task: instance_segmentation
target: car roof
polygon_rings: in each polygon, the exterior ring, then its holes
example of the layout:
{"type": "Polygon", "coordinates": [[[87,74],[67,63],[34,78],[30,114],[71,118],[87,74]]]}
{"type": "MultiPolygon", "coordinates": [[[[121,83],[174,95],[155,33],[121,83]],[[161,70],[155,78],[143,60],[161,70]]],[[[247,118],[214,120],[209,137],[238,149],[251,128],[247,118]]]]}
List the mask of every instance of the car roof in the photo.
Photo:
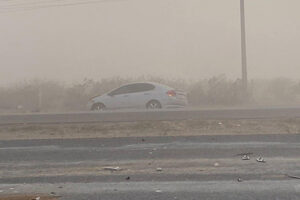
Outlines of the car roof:
{"type": "MultiPolygon", "coordinates": [[[[172,88],[170,86],[164,85],[160,83],[152,82],[148,82],[150,81],[146,82],[134,82],[125,84],[120,86],[120,87],[129,85],[138,84],[149,84],[159,87],[168,88],[172,88]]],[[[116,87],[115,89],[117,89],[116,87]]]]}

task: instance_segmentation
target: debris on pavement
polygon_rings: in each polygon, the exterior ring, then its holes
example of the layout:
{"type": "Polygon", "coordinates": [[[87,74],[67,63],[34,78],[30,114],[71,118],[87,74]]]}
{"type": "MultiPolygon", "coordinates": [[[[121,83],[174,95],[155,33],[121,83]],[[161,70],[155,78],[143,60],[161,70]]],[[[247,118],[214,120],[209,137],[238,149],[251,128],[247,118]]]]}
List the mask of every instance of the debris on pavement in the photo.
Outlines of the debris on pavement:
{"type": "Polygon", "coordinates": [[[127,179],[125,180],[130,180],[130,176],[129,176],[125,178],[127,179]]]}
{"type": "Polygon", "coordinates": [[[250,159],[249,155],[243,155],[242,158],[242,160],[250,160],[250,159]]]}
{"type": "Polygon", "coordinates": [[[156,171],[160,172],[164,170],[162,168],[158,168],[157,167],[156,171]]]}
{"type": "Polygon", "coordinates": [[[118,166],[116,167],[103,167],[104,170],[113,171],[119,171],[122,169],[118,166]]]}
{"type": "Polygon", "coordinates": [[[15,195],[7,194],[9,195],[1,196],[0,199],[3,200],[58,200],[59,197],[57,197],[46,195],[37,196],[36,194],[34,195],[27,194],[19,195],[15,195]]]}
{"type": "Polygon", "coordinates": [[[158,189],[154,191],[157,193],[161,193],[162,191],[158,189]]]}
{"type": "Polygon", "coordinates": [[[296,176],[287,174],[284,175],[290,178],[296,179],[300,179],[300,176],[296,176]]]}
{"type": "Polygon", "coordinates": [[[217,167],[220,165],[217,161],[215,164],[214,162],[214,166],[217,167]]]}
{"type": "Polygon", "coordinates": [[[265,163],[266,162],[264,158],[260,156],[261,157],[259,157],[255,160],[258,162],[265,163]]]}
{"type": "Polygon", "coordinates": [[[236,180],[239,182],[243,182],[243,179],[239,178],[236,180]]]}

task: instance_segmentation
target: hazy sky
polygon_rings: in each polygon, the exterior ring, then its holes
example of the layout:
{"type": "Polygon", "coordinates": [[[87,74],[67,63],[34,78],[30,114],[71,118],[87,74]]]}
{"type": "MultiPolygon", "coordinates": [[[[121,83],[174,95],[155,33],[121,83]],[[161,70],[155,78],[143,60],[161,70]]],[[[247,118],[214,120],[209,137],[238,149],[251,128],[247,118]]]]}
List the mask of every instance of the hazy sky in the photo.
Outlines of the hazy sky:
{"type": "MultiPolygon", "coordinates": [[[[13,10],[8,9],[7,5],[40,2],[31,0],[0,1],[0,83],[7,83],[34,78],[44,78],[70,82],[90,78],[98,79],[107,77],[116,76],[156,75],[170,78],[174,77],[195,79],[210,77],[214,75],[225,74],[230,78],[236,78],[240,76],[240,33],[239,0],[107,0],[101,3],[66,7],[60,7],[37,9],[5,13],[13,10]]],[[[300,0],[246,0],[246,8],[249,78],[267,78],[281,76],[295,78],[300,78],[300,0]]],[[[56,0],[40,0],[41,2],[60,2],[56,0]]],[[[73,0],[64,0],[69,3],[73,0]]]]}

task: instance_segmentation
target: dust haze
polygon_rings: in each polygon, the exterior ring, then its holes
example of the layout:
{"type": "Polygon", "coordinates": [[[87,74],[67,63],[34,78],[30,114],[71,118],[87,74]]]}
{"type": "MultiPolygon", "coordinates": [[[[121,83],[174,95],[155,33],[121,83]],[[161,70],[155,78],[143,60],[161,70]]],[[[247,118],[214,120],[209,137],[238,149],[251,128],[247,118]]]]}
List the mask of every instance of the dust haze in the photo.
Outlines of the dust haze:
{"type": "MultiPolygon", "coordinates": [[[[239,0],[233,0],[116,0],[97,3],[64,7],[56,7],[28,10],[8,9],[7,5],[12,2],[0,2],[0,80],[0,84],[13,83],[36,78],[66,82],[76,82],[85,78],[98,80],[104,78],[117,76],[122,77],[134,77],[144,75],[156,76],[168,78],[182,78],[188,80],[196,80],[222,74],[229,78],[235,79],[241,76],[239,0]]],[[[299,79],[300,70],[299,61],[300,31],[299,10],[300,2],[296,0],[248,0],[246,4],[246,17],[249,75],[249,79],[263,78],[286,77],[292,79],[299,79]]]]}

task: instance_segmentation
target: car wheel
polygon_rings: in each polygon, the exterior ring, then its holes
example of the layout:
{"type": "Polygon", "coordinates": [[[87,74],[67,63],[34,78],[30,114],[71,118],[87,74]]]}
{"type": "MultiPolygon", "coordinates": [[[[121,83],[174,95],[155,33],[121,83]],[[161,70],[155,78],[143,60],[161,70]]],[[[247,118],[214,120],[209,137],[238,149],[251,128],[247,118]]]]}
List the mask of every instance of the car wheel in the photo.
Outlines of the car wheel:
{"type": "Polygon", "coordinates": [[[91,108],[92,111],[100,111],[105,110],[106,106],[102,103],[95,103],[97,104],[93,104],[91,108]]]}
{"type": "Polygon", "coordinates": [[[147,103],[146,108],[149,109],[161,109],[162,107],[160,102],[156,100],[151,100],[151,101],[147,103]]]}

